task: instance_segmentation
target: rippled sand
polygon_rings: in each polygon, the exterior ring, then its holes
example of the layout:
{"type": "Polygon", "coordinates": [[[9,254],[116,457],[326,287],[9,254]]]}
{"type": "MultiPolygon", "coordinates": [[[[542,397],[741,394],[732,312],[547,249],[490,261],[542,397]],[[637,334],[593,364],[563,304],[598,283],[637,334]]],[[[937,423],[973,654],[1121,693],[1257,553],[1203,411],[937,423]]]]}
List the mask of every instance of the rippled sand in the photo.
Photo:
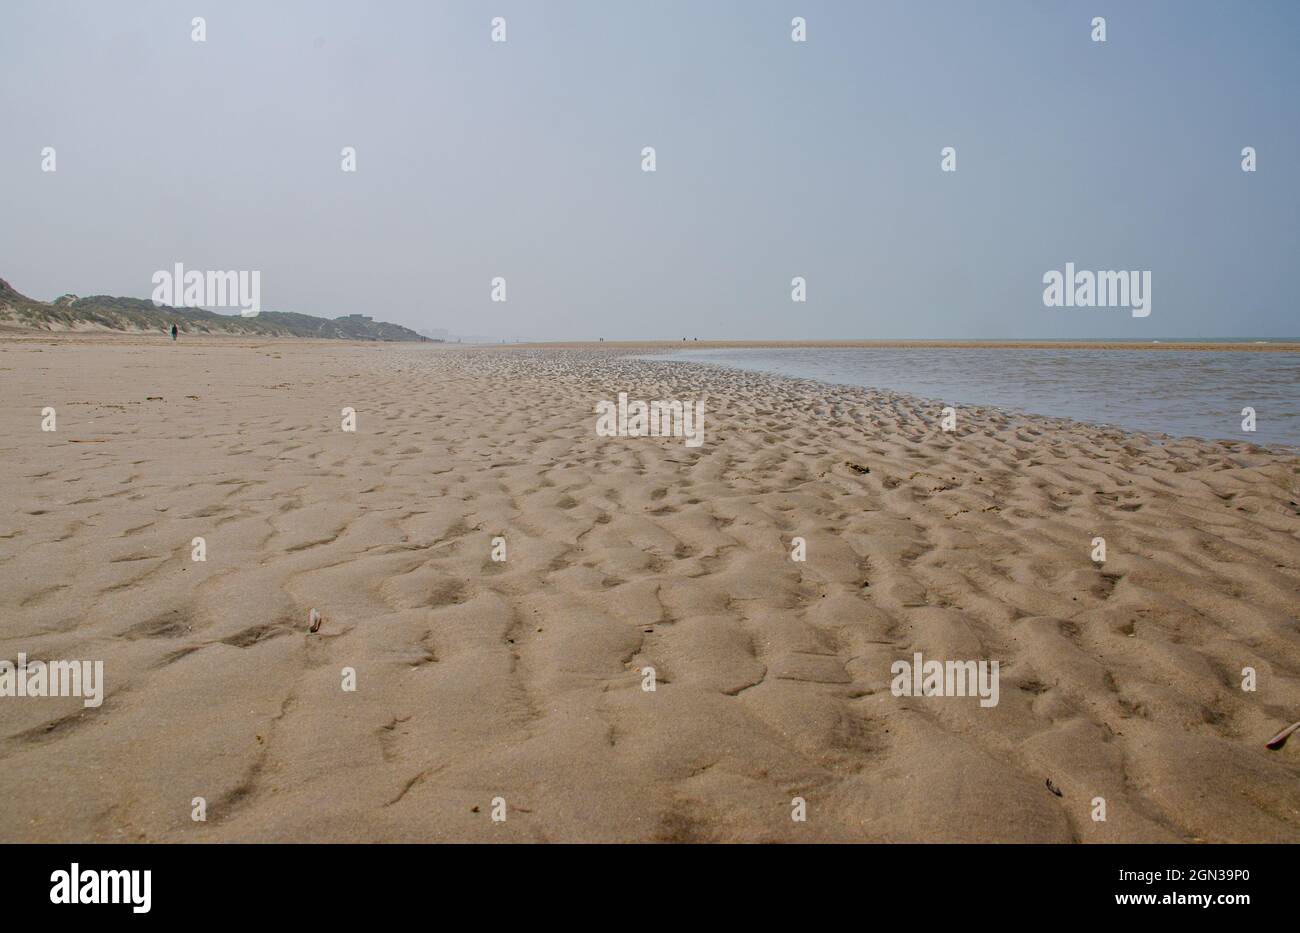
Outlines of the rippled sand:
{"type": "Polygon", "coordinates": [[[0,840],[1031,841],[1300,841],[1300,738],[1273,752],[1263,742],[1300,715],[1300,517],[1296,488],[1300,459],[1238,444],[1155,443],[1114,430],[961,408],[955,433],[939,431],[939,411],[912,398],[732,371],[616,358],[613,349],[467,349],[278,341],[73,340],[0,342],[4,471],[0,476],[0,656],[104,660],[106,700],[0,698],[0,840]],[[706,440],[596,437],[593,404],[623,390],[640,399],[704,399],[706,440]],[[970,697],[894,697],[889,666],[920,651],[928,658],[999,660],[1000,703],[987,709],[970,697]],[[57,408],[58,431],[40,431],[42,407],[57,408]],[[1106,564],[1089,559],[1094,536],[1107,539],[1106,564]],[[356,408],[358,431],[340,430],[341,408],[356,408]],[[807,539],[807,561],[790,560],[792,537],[807,539]],[[193,537],[206,538],[207,562],[190,560],[193,537]],[[807,822],[791,821],[792,797],[806,800],[807,822]],[[1243,667],[1257,670],[1258,691],[1241,690],[1243,667]],[[490,559],[495,536],[507,539],[506,562],[490,559]],[[356,692],[340,689],[344,667],[356,670],[356,692]],[[191,820],[195,797],[206,800],[207,822],[191,820]],[[318,634],[305,631],[312,607],[324,615],[318,634]],[[646,667],[656,669],[657,690],[641,689],[646,667]],[[1106,821],[1093,821],[1095,797],[1106,799],[1106,821]],[[493,822],[494,798],[504,798],[506,821],[493,822]]]}

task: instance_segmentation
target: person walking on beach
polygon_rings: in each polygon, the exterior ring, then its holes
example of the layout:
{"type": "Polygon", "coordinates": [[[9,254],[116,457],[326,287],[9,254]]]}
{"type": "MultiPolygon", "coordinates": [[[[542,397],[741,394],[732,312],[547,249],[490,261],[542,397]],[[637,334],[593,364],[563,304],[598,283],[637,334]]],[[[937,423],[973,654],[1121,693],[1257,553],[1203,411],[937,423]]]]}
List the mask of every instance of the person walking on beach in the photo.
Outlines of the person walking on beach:
{"type": "Polygon", "coordinates": [[[177,341],[178,331],[178,327],[174,322],[171,328],[171,337],[173,341],[177,341]]]}

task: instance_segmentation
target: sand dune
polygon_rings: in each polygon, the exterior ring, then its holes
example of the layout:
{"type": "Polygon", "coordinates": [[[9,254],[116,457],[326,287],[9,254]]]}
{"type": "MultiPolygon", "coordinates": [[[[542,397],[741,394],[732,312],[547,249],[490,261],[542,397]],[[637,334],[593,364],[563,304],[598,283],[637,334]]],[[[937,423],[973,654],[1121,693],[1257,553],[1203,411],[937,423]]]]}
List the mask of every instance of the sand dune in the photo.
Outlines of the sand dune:
{"type": "Polygon", "coordinates": [[[1154,439],[1069,422],[960,408],[954,433],[939,430],[939,402],[705,367],[619,359],[612,349],[469,349],[326,344],[321,342],[0,341],[3,504],[0,508],[0,657],[103,659],[104,704],[87,709],[79,698],[0,698],[0,839],[7,841],[1300,841],[1300,740],[1269,752],[1263,742],[1300,715],[1300,458],[1243,445],[1154,439]],[[704,399],[706,439],[596,437],[593,404],[622,390],[639,399],[704,399]],[[1000,698],[894,696],[890,666],[912,656],[1000,661],[1000,698]],[[42,407],[57,409],[57,431],[40,431],[42,407]],[[1106,538],[1105,564],[1089,559],[1095,536],[1106,538]],[[356,433],[340,429],[342,408],[356,409],[356,433]],[[791,560],[792,538],[806,539],[807,561],[791,560]],[[792,797],[806,800],[807,821],[792,821],[792,797]],[[205,538],[207,561],[191,560],[193,538],[205,538]],[[1241,689],[1244,667],[1257,671],[1257,691],[1241,689]],[[318,634],[305,631],[312,607],[324,615],[318,634]],[[192,820],[193,798],[205,798],[207,821],[192,820]],[[491,559],[496,536],[506,538],[507,560],[491,559]],[[343,668],[355,669],[357,690],[341,689],[343,668]],[[652,666],[658,689],[641,689],[652,666]]]}

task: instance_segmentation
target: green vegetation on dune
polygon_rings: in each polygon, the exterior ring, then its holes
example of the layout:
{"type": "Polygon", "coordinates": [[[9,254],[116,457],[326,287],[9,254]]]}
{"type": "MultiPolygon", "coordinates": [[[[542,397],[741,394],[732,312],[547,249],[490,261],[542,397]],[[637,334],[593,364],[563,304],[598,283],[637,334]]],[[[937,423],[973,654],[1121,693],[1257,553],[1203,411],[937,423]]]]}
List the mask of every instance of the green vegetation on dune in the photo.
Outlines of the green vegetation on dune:
{"type": "Polygon", "coordinates": [[[0,327],[50,331],[102,329],[112,331],[169,333],[174,323],[183,334],[217,334],[302,337],[387,341],[423,341],[428,339],[403,326],[353,316],[329,319],[293,312],[263,312],[255,317],[219,314],[199,308],[176,308],[156,305],[150,300],[107,296],[78,297],[66,294],[50,303],[25,297],[0,278],[0,327]]]}

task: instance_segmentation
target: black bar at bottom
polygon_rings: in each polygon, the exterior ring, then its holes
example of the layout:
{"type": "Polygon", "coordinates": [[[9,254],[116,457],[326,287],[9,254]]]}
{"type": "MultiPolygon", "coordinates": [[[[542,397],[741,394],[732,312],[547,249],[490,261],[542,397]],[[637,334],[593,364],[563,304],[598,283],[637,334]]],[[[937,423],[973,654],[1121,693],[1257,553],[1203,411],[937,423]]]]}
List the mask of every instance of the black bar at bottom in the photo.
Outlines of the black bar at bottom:
{"type": "Polygon", "coordinates": [[[1231,918],[1257,907],[1281,909],[1291,904],[1296,849],[1285,846],[760,846],[595,847],[451,846],[235,845],[175,846],[79,845],[11,845],[0,848],[0,881],[7,917],[13,921],[32,914],[114,918],[124,921],[282,919],[300,922],[409,917],[414,912],[445,923],[464,910],[485,918],[515,913],[534,919],[587,915],[597,908],[636,926],[680,905],[697,917],[718,912],[740,919],[783,907],[797,911],[852,910],[874,925],[887,918],[918,919],[917,911],[995,911],[1047,905],[1069,918],[1094,914],[1231,918]]]}

